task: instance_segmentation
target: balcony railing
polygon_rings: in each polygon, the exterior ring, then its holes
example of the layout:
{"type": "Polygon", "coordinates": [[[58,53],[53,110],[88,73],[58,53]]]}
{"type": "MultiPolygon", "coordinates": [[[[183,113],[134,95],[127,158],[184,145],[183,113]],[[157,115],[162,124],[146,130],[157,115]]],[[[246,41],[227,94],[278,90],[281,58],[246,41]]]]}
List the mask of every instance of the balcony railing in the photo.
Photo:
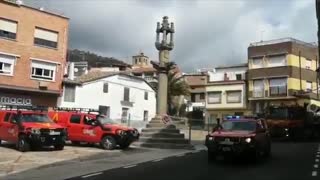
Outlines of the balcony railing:
{"type": "Polygon", "coordinates": [[[287,96],[287,86],[274,86],[276,87],[271,87],[269,88],[270,96],[287,96]]]}
{"type": "Polygon", "coordinates": [[[259,98],[260,97],[264,97],[264,90],[262,89],[255,89],[253,92],[253,97],[259,98]]]}

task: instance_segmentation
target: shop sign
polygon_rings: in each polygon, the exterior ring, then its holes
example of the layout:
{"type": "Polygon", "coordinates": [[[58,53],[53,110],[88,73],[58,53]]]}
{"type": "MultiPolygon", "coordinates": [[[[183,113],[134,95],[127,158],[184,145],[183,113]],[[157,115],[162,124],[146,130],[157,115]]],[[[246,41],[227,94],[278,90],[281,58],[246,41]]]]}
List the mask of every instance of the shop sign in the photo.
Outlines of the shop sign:
{"type": "Polygon", "coordinates": [[[28,106],[32,106],[32,102],[31,98],[22,97],[18,97],[2,96],[0,94],[0,104],[5,105],[19,105],[28,106]]]}

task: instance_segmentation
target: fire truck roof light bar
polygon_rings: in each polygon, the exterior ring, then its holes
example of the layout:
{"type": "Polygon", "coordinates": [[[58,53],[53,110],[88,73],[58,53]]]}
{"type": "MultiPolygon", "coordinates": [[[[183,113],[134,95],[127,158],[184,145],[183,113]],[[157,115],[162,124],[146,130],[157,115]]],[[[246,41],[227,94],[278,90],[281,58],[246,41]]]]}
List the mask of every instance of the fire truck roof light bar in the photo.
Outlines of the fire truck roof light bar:
{"type": "Polygon", "coordinates": [[[11,105],[0,105],[0,109],[3,110],[27,110],[31,111],[29,110],[34,111],[48,111],[48,107],[44,106],[27,106],[11,105]]]}
{"type": "Polygon", "coordinates": [[[75,108],[59,107],[54,107],[56,108],[52,108],[56,111],[68,111],[83,112],[89,112],[87,113],[94,112],[98,112],[100,111],[96,109],[84,108],[75,108]]]}

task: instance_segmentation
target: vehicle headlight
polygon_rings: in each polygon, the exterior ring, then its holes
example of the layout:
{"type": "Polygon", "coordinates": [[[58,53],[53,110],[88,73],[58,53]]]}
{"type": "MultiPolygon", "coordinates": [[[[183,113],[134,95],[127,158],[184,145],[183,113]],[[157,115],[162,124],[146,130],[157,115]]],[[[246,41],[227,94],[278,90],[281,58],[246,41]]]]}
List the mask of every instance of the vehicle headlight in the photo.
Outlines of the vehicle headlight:
{"type": "Polygon", "coordinates": [[[249,143],[253,140],[251,138],[247,138],[246,137],[245,142],[249,143]]]}
{"type": "Polygon", "coordinates": [[[121,136],[125,135],[127,133],[125,131],[121,130],[117,130],[117,134],[121,136]]]}
{"type": "Polygon", "coordinates": [[[214,137],[211,136],[207,139],[210,141],[214,141],[214,137]]]}
{"type": "Polygon", "coordinates": [[[31,129],[31,133],[34,134],[40,134],[40,132],[41,134],[40,129],[31,129]]]}

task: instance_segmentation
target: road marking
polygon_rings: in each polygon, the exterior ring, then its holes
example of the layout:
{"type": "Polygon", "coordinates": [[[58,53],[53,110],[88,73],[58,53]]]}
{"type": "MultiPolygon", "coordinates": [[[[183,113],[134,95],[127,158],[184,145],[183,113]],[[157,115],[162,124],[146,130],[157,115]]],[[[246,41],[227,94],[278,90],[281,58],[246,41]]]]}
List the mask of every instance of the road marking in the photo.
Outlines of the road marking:
{"type": "Polygon", "coordinates": [[[317,153],[318,154],[320,154],[319,150],[317,153]]]}
{"type": "Polygon", "coordinates": [[[99,175],[103,174],[103,172],[99,172],[91,174],[90,174],[80,177],[82,178],[86,178],[99,175]]]}
{"type": "Polygon", "coordinates": [[[315,162],[319,162],[319,159],[315,159],[315,162]]]}
{"type": "Polygon", "coordinates": [[[319,154],[315,156],[318,158],[320,158],[320,155],[319,154]]]}
{"type": "Polygon", "coordinates": [[[318,168],[318,164],[314,164],[314,168],[318,168]]]}
{"type": "Polygon", "coordinates": [[[179,154],[181,155],[176,155],[176,157],[181,157],[187,155],[185,154],[179,154]]]}
{"type": "Polygon", "coordinates": [[[158,159],[151,162],[158,162],[164,159],[158,159]]]}
{"type": "Polygon", "coordinates": [[[132,165],[131,165],[123,167],[124,168],[131,168],[137,166],[136,164],[132,165]]]}
{"type": "Polygon", "coordinates": [[[317,176],[317,171],[312,171],[312,176],[317,176]]]}

